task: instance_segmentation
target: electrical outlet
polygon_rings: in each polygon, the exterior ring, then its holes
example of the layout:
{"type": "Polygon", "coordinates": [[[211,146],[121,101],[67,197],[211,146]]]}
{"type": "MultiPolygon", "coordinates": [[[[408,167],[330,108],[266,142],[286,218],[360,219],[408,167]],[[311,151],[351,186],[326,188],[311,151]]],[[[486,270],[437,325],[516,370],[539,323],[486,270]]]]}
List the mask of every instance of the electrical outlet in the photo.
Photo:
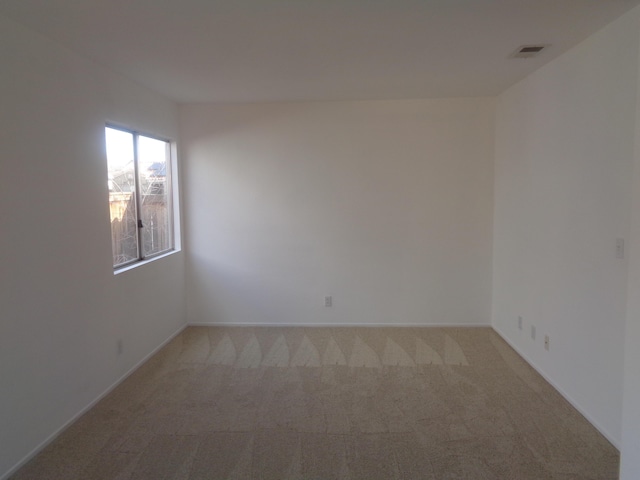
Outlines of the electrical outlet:
{"type": "Polygon", "coordinates": [[[531,339],[534,340],[536,339],[536,328],[533,324],[531,327],[531,339]]]}
{"type": "Polygon", "coordinates": [[[545,335],[544,340],[544,346],[545,350],[549,351],[549,344],[550,340],[548,335],[545,335]]]}
{"type": "Polygon", "coordinates": [[[522,316],[518,316],[518,329],[521,330],[523,329],[523,318],[522,316]]]}
{"type": "Polygon", "coordinates": [[[118,355],[122,354],[124,350],[123,341],[122,339],[118,339],[117,342],[117,351],[118,355]]]}
{"type": "Polygon", "coordinates": [[[332,307],[332,296],[325,296],[324,299],[324,306],[327,307],[332,307]]]}

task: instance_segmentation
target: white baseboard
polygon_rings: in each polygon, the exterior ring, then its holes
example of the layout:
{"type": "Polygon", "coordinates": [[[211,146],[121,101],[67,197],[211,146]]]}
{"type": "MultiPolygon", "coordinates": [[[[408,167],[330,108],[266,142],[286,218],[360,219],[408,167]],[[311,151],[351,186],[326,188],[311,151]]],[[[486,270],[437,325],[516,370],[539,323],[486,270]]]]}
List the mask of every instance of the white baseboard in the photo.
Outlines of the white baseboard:
{"type": "Polygon", "coordinates": [[[157,347],[138,362],[110,386],[102,393],[50,435],[21,460],[6,472],[0,476],[0,480],[6,480],[39,453],[70,426],[105,397],[128,377],[160,350],[184,330],[188,325],[184,324],[157,347]]]}
{"type": "Polygon", "coordinates": [[[400,328],[427,328],[431,327],[444,328],[473,328],[477,327],[486,328],[492,328],[491,324],[455,324],[433,323],[426,324],[422,323],[262,323],[240,322],[189,322],[187,326],[210,327],[303,327],[316,328],[329,327],[333,328],[346,327],[358,327],[369,328],[378,327],[387,328],[391,327],[400,328]]]}
{"type": "Polygon", "coordinates": [[[556,384],[553,379],[540,368],[526,355],[502,332],[497,327],[492,327],[497,334],[510,346],[515,350],[517,354],[521,357],[538,373],[550,384],[590,423],[620,452],[620,444],[594,419],[592,417],[585,409],[557,384],[556,384]]]}

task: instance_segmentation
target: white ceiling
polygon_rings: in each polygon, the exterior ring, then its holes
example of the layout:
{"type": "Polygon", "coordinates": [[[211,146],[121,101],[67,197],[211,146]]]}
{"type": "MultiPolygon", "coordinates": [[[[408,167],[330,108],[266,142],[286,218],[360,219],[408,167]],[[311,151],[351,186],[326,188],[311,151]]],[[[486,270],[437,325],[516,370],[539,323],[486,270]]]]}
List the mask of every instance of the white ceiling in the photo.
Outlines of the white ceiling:
{"type": "Polygon", "coordinates": [[[640,0],[0,0],[0,13],[178,102],[234,102],[494,96],[638,4],[640,0]],[[553,45],[537,58],[524,60],[507,58],[520,45],[537,43],[553,45]]]}

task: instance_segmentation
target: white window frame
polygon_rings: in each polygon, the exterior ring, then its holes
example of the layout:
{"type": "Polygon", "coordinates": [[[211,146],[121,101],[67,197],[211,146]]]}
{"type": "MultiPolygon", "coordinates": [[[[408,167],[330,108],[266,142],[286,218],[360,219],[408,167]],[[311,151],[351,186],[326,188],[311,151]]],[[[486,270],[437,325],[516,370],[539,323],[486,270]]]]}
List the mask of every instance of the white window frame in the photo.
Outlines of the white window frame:
{"type": "MultiPolygon", "coordinates": [[[[117,265],[113,265],[113,255],[111,256],[114,273],[119,273],[172,254],[180,250],[180,244],[178,236],[179,228],[179,210],[177,206],[178,195],[176,149],[175,142],[170,139],[113,123],[107,122],[105,126],[105,133],[107,128],[129,133],[133,136],[134,174],[135,193],[134,197],[136,216],[136,240],[138,256],[134,259],[117,265]],[[171,243],[169,248],[146,256],[143,251],[143,242],[141,238],[141,229],[145,227],[142,223],[139,169],[138,164],[138,140],[140,136],[166,142],[168,147],[167,158],[168,164],[165,168],[166,182],[169,189],[167,196],[167,208],[169,215],[169,236],[171,243]]],[[[113,236],[111,240],[113,249],[113,236]]]]}

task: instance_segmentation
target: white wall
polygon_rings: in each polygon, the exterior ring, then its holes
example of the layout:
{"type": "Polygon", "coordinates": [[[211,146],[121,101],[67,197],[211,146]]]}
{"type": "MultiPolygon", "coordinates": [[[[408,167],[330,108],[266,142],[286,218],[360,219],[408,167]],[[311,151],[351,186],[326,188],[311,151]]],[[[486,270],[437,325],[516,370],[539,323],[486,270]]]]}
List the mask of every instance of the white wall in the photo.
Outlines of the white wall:
{"type": "Polygon", "coordinates": [[[185,323],[183,254],[179,253],[137,269],[115,276],[112,270],[104,132],[105,120],[137,127],[151,133],[178,138],[175,105],[78,57],[14,23],[0,18],[0,292],[0,478],[185,323]],[[124,354],[117,355],[117,339],[123,339],[124,354]]]}
{"type": "MultiPolygon", "coordinates": [[[[625,358],[623,400],[621,460],[621,480],[637,480],[640,476],[640,335],[640,163],[640,94],[637,99],[635,134],[635,146],[633,184],[633,197],[629,251],[629,275],[627,293],[627,319],[625,337],[625,358]]],[[[640,80],[637,86],[640,92],[640,80]]]]}
{"type": "Polygon", "coordinates": [[[640,10],[635,9],[499,96],[496,129],[493,326],[616,444],[620,443],[627,261],[615,257],[616,238],[628,239],[638,62],[638,22],[640,10]],[[544,334],[550,335],[550,351],[544,351],[544,334]],[[524,318],[524,330],[517,330],[517,316],[524,318]],[[537,327],[536,341],[530,338],[530,325],[537,327]]]}
{"type": "Polygon", "coordinates": [[[195,323],[406,324],[490,324],[494,102],[490,99],[450,99],[446,100],[311,103],[228,106],[189,105],[181,107],[181,134],[185,164],[185,196],[188,279],[188,320],[195,323]],[[324,295],[333,295],[333,308],[323,308],[324,295]]]}

